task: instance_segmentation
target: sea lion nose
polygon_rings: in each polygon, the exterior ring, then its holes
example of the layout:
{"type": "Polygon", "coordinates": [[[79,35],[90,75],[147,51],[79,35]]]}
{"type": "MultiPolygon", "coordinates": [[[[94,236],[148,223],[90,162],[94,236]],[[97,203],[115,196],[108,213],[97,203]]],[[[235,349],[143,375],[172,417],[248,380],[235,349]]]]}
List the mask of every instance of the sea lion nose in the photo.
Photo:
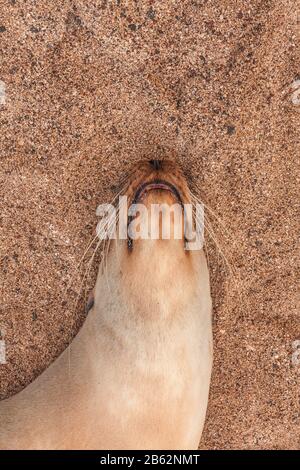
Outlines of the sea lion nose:
{"type": "Polygon", "coordinates": [[[150,160],[149,163],[152,168],[158,171],[158,170],[162,169],[162,161],[160,160],[150,160]]]}

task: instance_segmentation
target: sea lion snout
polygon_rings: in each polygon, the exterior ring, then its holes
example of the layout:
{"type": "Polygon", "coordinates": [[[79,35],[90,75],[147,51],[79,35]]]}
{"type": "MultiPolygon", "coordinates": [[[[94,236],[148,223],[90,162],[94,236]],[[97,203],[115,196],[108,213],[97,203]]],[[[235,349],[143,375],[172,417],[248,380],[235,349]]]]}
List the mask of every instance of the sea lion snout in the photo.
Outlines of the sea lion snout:
{"type": "Polygon", "coordinates": [[[186,180],[180,167],[175,161],[166,159],[164,160],[153,159],[149,160],[143,160],[136,165],[132,172],[126,193],[130,203],[136,203],[146,188],[147,191],[154,189],[168,190],[172,192],[180,203],[190,203],[190,194],[186,180]]]}
{"type": "Polygon", "coordinates": [[[154,159],[155,160],[150,160],[149,163],[152,168],[156,170],[158,170],[162,169],[163,165],[163,161],[162,160],[158,160],[154,159]]]}
{"type": "Polygon", "coordinates": [[[160,240],[164,239],[173,240],[184,240],[183,226],[183,213],[184,203],[190,202],[190,196],[187,184],[183,174],[179,167],[174,161],[154,159],[140,162],[133,171],[127,192],[129,213],[128,222],[128,227],[133,225],[134,229],[141,226],[140,223],[144,224],[143,236],[132,237],[129,229],[128,247],[131,254],[134,245],[133,240],[142,239],[160,240]],[[163,235],[163,229],[165,226],[167,235],[163,235]],[[137,204],[139,207],[135,213],[137,204]],[[141,213],[143,206],[145,210],[141,213]],[[151,227],[152,232],[149,231],[151,227]]]}

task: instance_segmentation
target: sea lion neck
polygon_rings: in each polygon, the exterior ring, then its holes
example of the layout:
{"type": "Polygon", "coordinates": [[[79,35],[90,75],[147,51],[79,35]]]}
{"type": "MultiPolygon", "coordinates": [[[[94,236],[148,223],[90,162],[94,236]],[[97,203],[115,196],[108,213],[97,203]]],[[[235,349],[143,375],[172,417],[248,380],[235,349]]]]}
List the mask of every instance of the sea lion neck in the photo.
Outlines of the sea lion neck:
{"type": "MultiPolygon", "coordinates": [[[[123,313],[124,317],[146,320],[162,320],[182,314],[193,301],[195,294],[199,289],[197,284],[198,278],[198,270],[196,265],[200,265],[202,260],[198,253],[185,253],[181,240],[144,240],[139,242],[131,254],[123,246],[119,260],[120,264],[115,266],[114,275],[108,273],[114,280],[113,285],[117,285],[118,301],[123,307],[123,313]]],[[[118,257],[113,255],[114,259],[118,257]]]]}

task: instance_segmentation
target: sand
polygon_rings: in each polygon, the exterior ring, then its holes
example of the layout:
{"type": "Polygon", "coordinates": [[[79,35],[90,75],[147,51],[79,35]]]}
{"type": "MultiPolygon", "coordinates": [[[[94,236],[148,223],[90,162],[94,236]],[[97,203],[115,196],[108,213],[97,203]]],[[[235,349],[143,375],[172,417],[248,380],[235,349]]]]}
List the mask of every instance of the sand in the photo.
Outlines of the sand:
{"type": "MultiPolygon", "coordinates": [[[[300,449],[300,425],[299,402],[300,363],[292,359],[293,348],[300,337],[298,282],[299,270],[297,251],[299,227],[299,133],[300,97],[297,93],[300,76],[299,34],[300,24],[300,2],[286,0],[138,1],[38,1],[0,0],[0,118],[1,184],[0,188],[1,290],[0,327],[5,343],[7,364],[0,364],[0,395],[2,399],[21,389],[42,371],[70,341],[84,320],[82,301],[76,305],[76,292],[81,284],[75,270],[96,227],[95,207],[112,199],[120,180],[132,163],[144,158],[176,158],[186,172],[193,191],[211,208],[226,227],[226,232],[214,216],[209,216],[215,235],[230,265],[229,269],[213,241],[207,237],[214,309],[214,367],[206,425],[200,445],[201,449],[300,449]],[[71,280],[72,292],[65,296],[66,287],[71,280]]],[[[94,284],[96,265],[87,283],[87,288],[94,284]]]]}

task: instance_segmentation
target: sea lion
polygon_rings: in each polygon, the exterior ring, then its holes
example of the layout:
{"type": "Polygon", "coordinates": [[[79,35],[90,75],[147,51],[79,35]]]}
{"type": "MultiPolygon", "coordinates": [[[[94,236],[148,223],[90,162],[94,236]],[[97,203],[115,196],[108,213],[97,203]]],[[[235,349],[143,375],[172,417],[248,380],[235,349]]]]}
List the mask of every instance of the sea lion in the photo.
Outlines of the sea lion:
{"type": "MultiPolygon", "coordinates": [[[[23,391],[0,403],[0,449],[197,449],[206,415],[212,363],[211,301],[208,268],[203,250],[189,251],[184,249],[185,238],[124,240],[117,237],[111,243],[104,269],[101,264],[94,291],[94,299],[89,301],[91,309],[83,326],[71,344],[57,360],[23,391]]],[[[129,182],[126,194],[129,202],[142,202],[148,208],[152,203],[179,204],[190,203],[190,193],[186,180],[177,165],[173,162],[152,160],[138,165],[129,182]]]]}

